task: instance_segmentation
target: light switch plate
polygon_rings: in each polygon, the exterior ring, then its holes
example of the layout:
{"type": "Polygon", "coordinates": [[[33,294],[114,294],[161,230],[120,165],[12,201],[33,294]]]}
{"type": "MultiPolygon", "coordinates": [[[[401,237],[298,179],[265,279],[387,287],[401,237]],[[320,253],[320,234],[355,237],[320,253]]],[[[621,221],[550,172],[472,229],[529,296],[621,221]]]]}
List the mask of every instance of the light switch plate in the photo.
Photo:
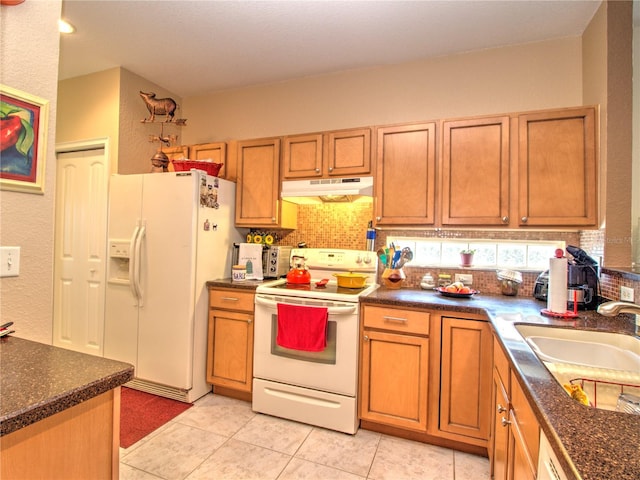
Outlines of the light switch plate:
{"type": "Polygon", "coordinates": [[[454,278],[456,282],[461,282],[466,286],[471,286],[473,281],[473,275],[471,274],[458,274],[456,273],[454,278]]]}
{"type": "Polygon", "coordinates": [[[620,289],[620,300],[623,301],[634,302],[634,289],[629,287],[621,286],[620,289]]]}
{"type": "Polygon", "coordinates": [[[19,275],[20,261],[20,247],[0,247],[0,277],[10,277],[19,275]]]}

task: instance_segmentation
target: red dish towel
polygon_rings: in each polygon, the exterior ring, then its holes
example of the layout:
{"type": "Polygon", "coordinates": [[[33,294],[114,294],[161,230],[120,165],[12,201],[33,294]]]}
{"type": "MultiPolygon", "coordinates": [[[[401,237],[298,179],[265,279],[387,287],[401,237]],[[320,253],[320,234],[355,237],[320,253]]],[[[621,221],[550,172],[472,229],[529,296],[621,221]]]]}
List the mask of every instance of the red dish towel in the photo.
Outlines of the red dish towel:
{"type": "Polygon", "coordinates": [[[280,346],[291,349],[317,352],[326,349],[326,333],[328,314],[327,308],[309,307],[284,304],[278,304],[278,329],[276,343],[280,346]]]}

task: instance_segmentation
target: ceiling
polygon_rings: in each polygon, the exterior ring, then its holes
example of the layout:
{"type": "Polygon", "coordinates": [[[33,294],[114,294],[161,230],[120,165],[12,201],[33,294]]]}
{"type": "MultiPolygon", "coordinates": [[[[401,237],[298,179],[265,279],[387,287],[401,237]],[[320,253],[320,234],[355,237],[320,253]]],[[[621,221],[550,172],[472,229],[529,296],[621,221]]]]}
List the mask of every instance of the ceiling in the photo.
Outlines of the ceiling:
{"type": "Polygon", "coordinates": [[[76,34],[63,36],[61,40],[59,76],[61,80],[120,66],[184,98],[217,91],[342,71],[403,63],[458,53],[582,34],[600,4],[600,0],[502,0],[445,0],[353,0],[339,1],[297,0],[279,1],[183,0],[127,1],[105,0],[63,0],[62,16],[76,27],[76,34]]]}

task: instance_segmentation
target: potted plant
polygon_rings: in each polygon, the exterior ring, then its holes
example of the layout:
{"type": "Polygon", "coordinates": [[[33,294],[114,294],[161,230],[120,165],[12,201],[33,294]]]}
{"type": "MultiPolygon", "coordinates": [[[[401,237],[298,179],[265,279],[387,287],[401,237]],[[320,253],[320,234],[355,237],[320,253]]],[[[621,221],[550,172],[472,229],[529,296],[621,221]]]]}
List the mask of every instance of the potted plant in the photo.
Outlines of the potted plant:
{"type": "Polygon", "coordinates": [[[465,267],[469,267],[472,266],[473,262],[473,257],[475,253],[475,250],[471,249],[464,249],[460,251],[461,261],[461,266],[465,267]]]}

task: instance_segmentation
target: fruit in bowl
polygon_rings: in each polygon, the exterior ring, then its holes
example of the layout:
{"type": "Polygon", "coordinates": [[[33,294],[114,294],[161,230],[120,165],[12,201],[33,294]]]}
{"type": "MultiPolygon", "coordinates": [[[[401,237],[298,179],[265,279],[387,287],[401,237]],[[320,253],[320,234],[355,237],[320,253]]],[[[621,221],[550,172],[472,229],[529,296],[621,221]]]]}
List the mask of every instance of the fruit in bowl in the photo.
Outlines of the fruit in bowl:
{"type": "Polygon", "coordinates": [[[452,296],[456,296],[461,295],[466,296],[470,296],[478,292],[465,285],[461,282],[455,282],[445,287],[442,287],[437,290],[444,295],[452,294],[452,296]]]}

